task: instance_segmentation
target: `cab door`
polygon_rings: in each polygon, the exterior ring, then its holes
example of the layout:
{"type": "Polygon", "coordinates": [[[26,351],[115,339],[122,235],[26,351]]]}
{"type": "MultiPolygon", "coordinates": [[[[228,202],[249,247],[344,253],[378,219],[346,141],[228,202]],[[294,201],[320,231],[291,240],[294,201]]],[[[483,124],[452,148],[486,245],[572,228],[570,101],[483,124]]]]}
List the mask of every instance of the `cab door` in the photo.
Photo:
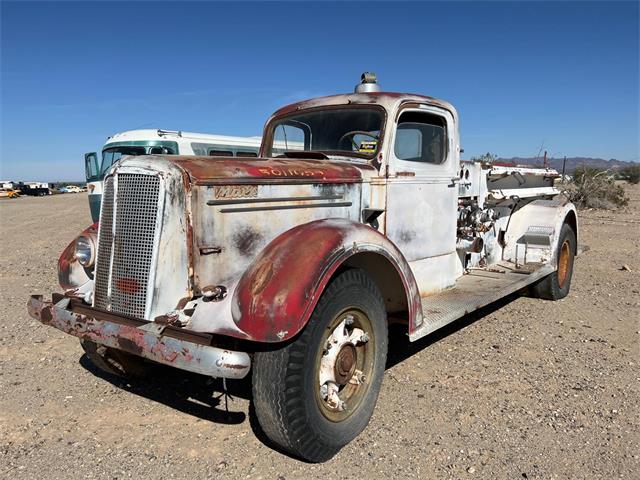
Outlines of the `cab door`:
{"type": "Polygon", "coordinates": [[[85,173],[87,182],[92,182],[97,180],[100,174],[100,166],[98,158],[97,152],[89,152],[84,155],[85,159],[85,173]]]}
{"type": "Polygon", "coordinates": [[[102,193],[102,178],[100,170],[100,162],[97,152],[90,152],[85,154],[85,172],[87,184],[88,198],[91,216],[93,222],[98,221],[100,212],[102,193]]]}
{"type": "Polygon", "coordinates": [[[387,187],[386,234],[399,248],[408,260],[418,284],[422,296],[439,291],[452,285],[456,279],[457,175],[459,160],[459,148],[455,113],[442,108],[428,105],[415,105],[402,109],[397,116],[388,156],[389,168],[387,187]]]}

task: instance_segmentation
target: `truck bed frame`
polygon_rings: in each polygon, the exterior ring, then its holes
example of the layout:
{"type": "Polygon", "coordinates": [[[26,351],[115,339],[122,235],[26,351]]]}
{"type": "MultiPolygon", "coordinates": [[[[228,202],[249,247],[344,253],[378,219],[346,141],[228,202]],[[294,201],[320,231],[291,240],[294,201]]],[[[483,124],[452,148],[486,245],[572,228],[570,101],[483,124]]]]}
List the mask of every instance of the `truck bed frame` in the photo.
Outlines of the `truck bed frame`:
{"type": "Polygon", "coordinates": [[[415,341],[476,310],[523,289],[555,271],[552,265],[535,265],[529,264],[517,267],[514,263],[504,261],[485,268],[473,268],[459,278],[454,286],[441,292],[422,298],[424,323],[410,334],[410,340],[415,341]]]}

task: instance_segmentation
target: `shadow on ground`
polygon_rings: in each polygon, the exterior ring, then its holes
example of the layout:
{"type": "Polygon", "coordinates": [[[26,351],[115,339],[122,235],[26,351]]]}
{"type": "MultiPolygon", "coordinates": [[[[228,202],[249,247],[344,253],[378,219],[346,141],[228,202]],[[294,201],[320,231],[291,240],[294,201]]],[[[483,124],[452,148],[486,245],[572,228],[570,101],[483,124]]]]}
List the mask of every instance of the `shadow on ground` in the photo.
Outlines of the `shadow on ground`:
{"type": "MultiPolygon", "coordinates": [[[[291,456],[271,442],[259,425],[253,408],[251,388],[251,373],[244,379],[223,381],[161,365],[153,364],[149,377],[142,379],[124,379],[104,372],[95,366],[84,354],[79,361],[81,366],[93,374],[117,387],[139,396],[161,403],[169,407],[192,416],[215,423],[236,425],[243,423],[248,417],[251,428],[258,439],[268,447],[286,455],[291,456]],[[248,414],[242,411],[230,411],[229,406],[233,407],[233,398],[239,398],[251,401],[248,414]]],[[[391,368],[407,359],[416,353],[472,324],[506,305],[519,296],[512,295],[468,315],[415,342],[410,342],[405,327],[401,325],[392,325],[389,330],[389,351],[386,368],[391,368]]]]}

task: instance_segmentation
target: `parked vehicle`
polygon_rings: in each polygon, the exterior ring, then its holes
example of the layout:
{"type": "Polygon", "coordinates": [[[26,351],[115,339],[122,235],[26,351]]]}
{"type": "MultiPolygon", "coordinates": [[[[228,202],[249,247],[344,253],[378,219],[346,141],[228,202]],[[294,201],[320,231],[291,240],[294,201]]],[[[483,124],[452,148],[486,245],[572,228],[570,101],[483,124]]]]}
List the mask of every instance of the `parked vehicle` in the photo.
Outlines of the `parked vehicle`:
{"type": "Polygon", "coordinates": [[[107,175],[100,223],[89,227],[63,251],[59,261],[59,279],[65,295],[54,294],[52,301],[37,295],[28,300],[29,314],[41,322],[80,338],[88,357],[99,367],[117,374],[138,374],[145,368],[145,359],[213,377],[238,380],[252,372],[253,400],[257,419],[266,435],[281,448],[309,461],[326,461],[366,427],[374,408],[385,369],[388,322],[400,322],[412,342],[469,313],[517,291],[556,301],[569,293],[579,231],[576,210],[554,187],[557,171],[461,162],[457,112],[451,104],[427,96],[381,92],[373,75],[365,73],[354,94],[317,98],[281,108],[266,123],[259,159],[219,158],[215,163],[199,157],[161,155],[125,158],[107,175]],[[276,152],[276,142],[285,143],[285,151],[276,152]]]}
{"type": "Polygon", "coordinates": [[[20,196],[18,192],[10,188],[0,188],[0,197],[11,198],[17,198],[20,196]]]}
{"type": "Polygon", "coordinates": [[[227,136],[155,129],[145,129],[121,132],[109,137],[103,147],[100,158],[96,152],[85,153],[85,168],[90,209],[93,221],[97,221],[99,217],[104,177],[114,163],[124,156],[131,155],[190,155],[215,156],[257,157],[260,146],[260,138],[227,136]]]}
{"type": "Polygon", "coordinates": [[[16,190],[18,183],[12,181],[6,180],[0,180],[0,188],[16,190]]]}
{"type": "Polygon", "coordinates": [[[52,194],[50,185],[48,183],[36,182],[27,182],[18,184],[18,186],[21,195],[40,196],[50,195],[52,194]]]}
{"type": "MultiPolygon", "coordinates": [[[[68,185],[64,187],[63,187],[67,194],[68,193],[80,193],[84,190],[80,187],[75,185],[68,185]]],[[[62,187],[60,190],[62,191],[62,187]]]]}

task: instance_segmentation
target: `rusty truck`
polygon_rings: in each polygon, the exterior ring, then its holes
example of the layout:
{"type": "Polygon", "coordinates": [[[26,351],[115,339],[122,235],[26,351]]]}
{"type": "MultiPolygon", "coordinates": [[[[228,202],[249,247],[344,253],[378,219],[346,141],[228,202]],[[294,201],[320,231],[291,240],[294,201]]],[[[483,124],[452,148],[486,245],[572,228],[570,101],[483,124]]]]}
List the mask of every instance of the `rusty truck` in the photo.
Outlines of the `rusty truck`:
{"type": "Polygon", "coordinates": [[[364,74],[354,93],[304,100],[277,110],[266,122],[259,157],[250,159],[152,155],[122,158],[106,176],[99,224],[88,227],[62,252],[58,264],[61,292],[48,299],[33,294],[27,305],[31,317],[77,337],[90,360],[106,371],[123,375],[139,375],[153,362],[221,379],[241,379],[251,374],[252,399],[259,425],[273,443],[297,457],[314,462],[326,461],[364,430],[372,415],[385,370],[390,322],[399,323],[412,342],[500,298],[519,293],[556,301],[569,293],[579,231],[576,210],[554,187],[557,171],[460,161],[459,115],[451,104],[425,95],[382,92],[373,74],[364,74]]]}

